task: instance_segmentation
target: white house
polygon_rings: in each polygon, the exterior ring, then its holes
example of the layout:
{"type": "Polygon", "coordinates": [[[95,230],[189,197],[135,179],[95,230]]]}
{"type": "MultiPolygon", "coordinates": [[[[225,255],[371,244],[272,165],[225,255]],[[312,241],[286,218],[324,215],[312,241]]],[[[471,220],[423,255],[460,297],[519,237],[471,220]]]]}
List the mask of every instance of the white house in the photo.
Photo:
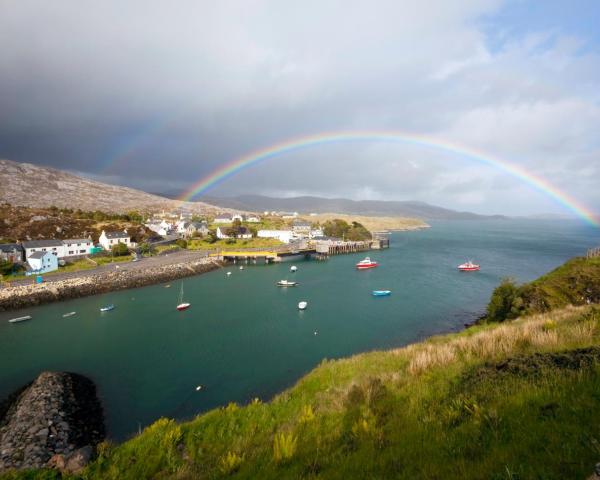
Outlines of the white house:
{"type": "Polygon", "coordinates": [[[38,252],[50,252],[54,254],[57,258],[62,258],[65,256],[64,251],[64,246],[61,240],[35,240],[31,241],[26,241],[21,243],[25,251],[25,256],[27,260],[33,253],[38,252]]]}
{"type": "Polygon", "coordinates": [[[318,228],[316,229],[312,229],[309,234],[309,238],[316,238],[323,237],[324,235],[324,233],[322,229],[318,228]]]}
{"type": "Polygon", "coordinates": [[[115,244],[122,243],[126,244],[128,248],[131,247],[131,242],[130,237],[126,230],[119,232],[106,232],[103,230],[100,236],[99,241],[100,245],[106,250],[110,251],[115,244]]]}
{"type": "Polygon", "coordinates": [[[42,251],[35,251],[28,257],[27,261],[32,271],[36,273],[45,273],[57,270],[58,268],[58,259],[56,255],[49,251],[44,252],[42,251]]]}
{"type": "Polygon", "coordinates": [[[247,216],[246,221],[246,222],[251,223],[258,223],[261,221],[260,217],[256,215],[251,214],[247,216]]]}
{"type": "Polygon", "coordinates": [[[244,215],[238,213],[231,215],[231,221],[239,220],[241,222],[245,220],[244,215]]]}
{"type": "Polygon", "coordinates": [[[215,217],[213,223],[232,223],[233,220],[231,216],[229,215],[223,214],[215,217]]]}
{"type": "Polygon", "coordinates": [[[207,222],[188,222],[184,235],[189,238],[194,236],[194,234],[198,233],[202,235],[208,235],[209,231],[207,222]]]}
{"type": "Polygon", "coordinates": [[[62,240],[64,251],[64,257],[72,257],[76,256],[89,255],[94,245],[91,238],[82,238],[78,239],[68,239],[62,240]]]}
{"type": "Polygon", "coordinates": [[[299,217],[298,216],[298,212],[279,212],[279,214],[282,218],[286,219],[299,217]]]}
{"type": "Polygon", "coordinates": [[[304,220],[299,219],[295,219],[292,224],[292,228],[294,232],[296,232],[309,233],[311,229],[311,223],[304,220]]]}
{"type": "Polygon", "coordinates": [[[240,227],[237,232],[231,228],[223,227],[218,227],[216,233],[218,239],[236,238],[247,239],[252,238],[252,234],[248,228],[244,227],[240,227]]]}
{"type": "Polygon", "coordinates": [[[295,233],[290,230],[259,230],[256,237],[265,238],[274,238],[284,243],[288,243],[295,238],[295,233]]]}

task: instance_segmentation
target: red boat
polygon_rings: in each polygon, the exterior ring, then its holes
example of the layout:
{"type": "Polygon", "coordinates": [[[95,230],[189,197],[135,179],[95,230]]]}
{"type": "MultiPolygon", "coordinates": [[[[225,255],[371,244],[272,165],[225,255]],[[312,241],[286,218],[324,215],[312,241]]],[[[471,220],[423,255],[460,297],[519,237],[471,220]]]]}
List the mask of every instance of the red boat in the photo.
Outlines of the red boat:
{"type": "Polygon", "coordinates": [[[371,260],[370,257],[366,257],[366,258],[362,260],[356,264],[356,268],[360,270],[363,269],[367,269],[374,268],[378,266],[377,262],[371,260]]]}
{"type": "Polygon", "coordinates": [[[183,283],[182,281],[181,288],[179,302],[179,303],[176,307],[176,308],[178,311],[182,311],[187,309],[192,305],[189,303],[183,302],[183,283]]]}
{"type": "Polygon", "coordinates": [[[480,270],[480,265],[476,264],[475,265],[472,261],[468,261],[468,262],[462,264],[458,266],[459,271],[476,271],[480,270]]]}

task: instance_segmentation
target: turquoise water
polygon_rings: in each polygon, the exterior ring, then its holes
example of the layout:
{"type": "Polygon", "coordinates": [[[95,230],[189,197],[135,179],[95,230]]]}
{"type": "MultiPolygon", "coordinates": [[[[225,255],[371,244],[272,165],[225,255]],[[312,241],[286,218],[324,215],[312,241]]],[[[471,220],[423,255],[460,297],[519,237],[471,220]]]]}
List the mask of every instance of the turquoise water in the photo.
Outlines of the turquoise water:
{"type": "Polygon", "coordinates": [[[369,253],[381,264],[377,269],[357,272],[353,266],[364,254],[333,257],[327,262],[301,261],[295,274],[289,272],[290,264],[263,266],[232,267],[184,280],[186,298],[193,306],[186,312],[175,312],[181,281],[172,282],[171,289],[160,285],[102,295],[13,312],[0,314],[0,399],[44,370],[77,371],[95,380],[106,411],[108,431],[114,439],[123,439],[161,416],[184,418],[231,401],[243,403],[254,397],[267,398],[287,387],[325,358],[336,358],[364,351],[403,345],[432,334],[459,329],[483,311],[492,291],[502,277],[512,276],[521,281],[534,279],[570,258],[600,244],[600,231],[574,222],[512,221],[438,222],[426,231],[394,233],[390,250],[369,253]],[[482,264],[482,272],[460,274],[455,266],[469,258],[482,264]],[[276,288],[275,281],[285,278],[298,280],[300,287],[286,289],[276,288]],[[7,324],[6,319],[30,313],[34,320],[16,325],[7,324]],[[392,289],[391,297],[371,297],[373,289],[392,289]],[[117,306],[113,312],[100,313],[98,307],[112,302],[117,306]],[[296,308],[300,299],[309,301],[308,309],[302,313],[296,308]],[[64,319],[61,314],[75,310],[78,315],[64,319]]]}

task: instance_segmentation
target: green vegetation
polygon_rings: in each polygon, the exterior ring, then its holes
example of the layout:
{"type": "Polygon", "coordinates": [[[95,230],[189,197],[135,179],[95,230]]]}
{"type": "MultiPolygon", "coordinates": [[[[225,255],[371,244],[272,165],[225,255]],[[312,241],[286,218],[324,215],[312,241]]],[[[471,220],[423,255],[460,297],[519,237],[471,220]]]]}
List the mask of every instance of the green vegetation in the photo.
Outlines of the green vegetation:
{"type": "MultiPolygon", "coordinates": [[[[325,360],[293,387],[266,404],[257,399],[244,406],[230,404],[180,424],[168,419],[160,419],[134,438],[119,445],[101,444],[98,459],[81,474],[83,479],[204,478],[230,478],[423,479],[524,479],[587,478],[600,458],[600,335],[600,305],[581,305],[560,308],[503,322],[475,326],[460,333],[434,337],[424,342],[385,352],[371,352],[336,361],[325,360]]],[[[546,305],[579,298],[579,289],[597,291],[598,283],[587,283],[600,272],[600,263],[592,260],[575,259],[528,286],[544,294],[546,305]]],[[[513,298],[526,287],[502,286],[503,298],[513,298]]],[[[511,312],[503,302],[498,302],[495,312],[511,312]]],[[[7,478],[29,478],[21,474],[7,478]]]]}
{"type": "Polygon", "coordinates": [[[509,279],[505,279],[493,292],[485,320],[490,321],[503,321],[513,319],[526,314],[545,312],[568,305],[583,305],[593,303],[600,303],[600,258],[575,258],[570,260],[563,265],[543,276],[533,282],[519,286],[509,279]]]}
{"type": "Polygon", "coordinates": [[[340,219],[332,219],[324,222],[323,227],[323,231],[326,236],[334,237],[352,241],[370,240],[372,237],[370,232],[361,224],[355,221],[349,224],[344,220],[340,219]]]}
{"type": "Polygon", "coordinates": [[[116,257],[121,256],[125,256],[129,254],[129,250],[126,244],[120,242],[115,245],[112,246],[112,254],[116,257]]]}
{"type": "Polygon", "coordinates": [[[14,263],[7,260],[0,259],[0,275],[6,275],[10,274],[14,271],[14,267],[15,267],[14,263]]]}
{"type": "Polygon", "coordinates": [[[241,249],[248,249],[267,248],[284,245],[283,243],[276,239],[266,238],[236,239],[212,240],[212,238],[204,238],[202,239],[191,239],[188,243],[188,249],[197,250],[219,250],[226,249],[230,250],[238,248],[241,249]]]}

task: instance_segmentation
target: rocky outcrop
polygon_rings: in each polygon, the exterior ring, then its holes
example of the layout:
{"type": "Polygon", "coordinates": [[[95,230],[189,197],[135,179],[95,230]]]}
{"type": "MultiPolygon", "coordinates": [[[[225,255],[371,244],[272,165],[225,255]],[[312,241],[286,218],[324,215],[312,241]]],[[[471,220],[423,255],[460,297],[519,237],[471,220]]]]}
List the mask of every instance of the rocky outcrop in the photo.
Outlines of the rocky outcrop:
{"type": "Polygon", "coordinates": [[[168,281],[207,272],[219,268],[221,263],[208,259],[201,259],[196,261],[172,264],[129,271],[106,271],[94,275],[40,284],[34,284],[4,288],[0,290],[0,311],[13,310],[63,300],[76,298],[130,288],[135,288],[168,281]]]}
{"type": "Polygon", "coordinates": [[[92,459],[95,447],[105,436],[102,409],[97,397],[95,385],[90,379],[78,374],[61,372],[42,372],[32,384],[25,388],[11,404],[0,421],[0,472],[11,469],[40,468],[46,466],[53,466],[64,471],[73,472],[80,470],[92,459]]]}

